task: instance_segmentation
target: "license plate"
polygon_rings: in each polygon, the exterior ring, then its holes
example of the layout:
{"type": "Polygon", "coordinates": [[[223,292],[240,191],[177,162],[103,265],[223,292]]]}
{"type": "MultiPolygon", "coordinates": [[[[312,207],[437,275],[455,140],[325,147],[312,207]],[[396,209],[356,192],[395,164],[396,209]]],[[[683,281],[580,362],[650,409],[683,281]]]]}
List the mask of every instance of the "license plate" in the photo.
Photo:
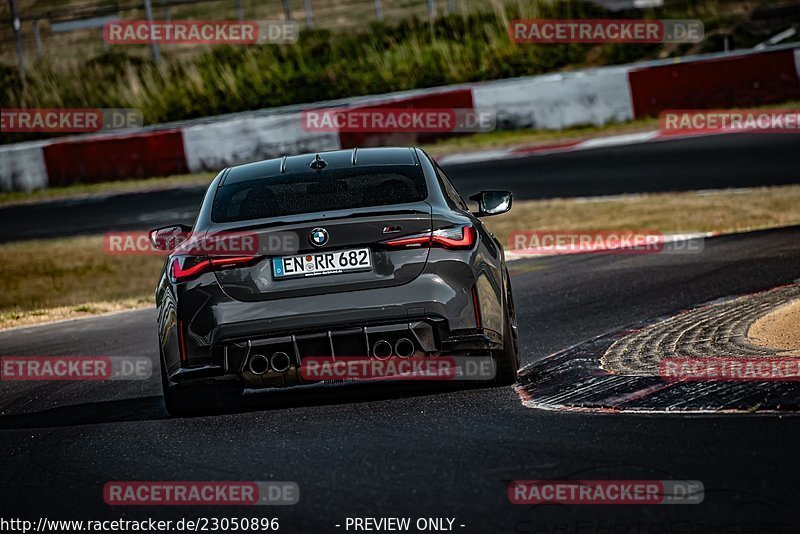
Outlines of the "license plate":
{"type": "Polygon", "coordinates": [[[284,279],[292,277],[303,277],[325,275],[356,271],[368,270],[372,268],[370,248],[363,248],[326,252],[322,252],[273,258],[273,271],[275,279],[284,279]]]}

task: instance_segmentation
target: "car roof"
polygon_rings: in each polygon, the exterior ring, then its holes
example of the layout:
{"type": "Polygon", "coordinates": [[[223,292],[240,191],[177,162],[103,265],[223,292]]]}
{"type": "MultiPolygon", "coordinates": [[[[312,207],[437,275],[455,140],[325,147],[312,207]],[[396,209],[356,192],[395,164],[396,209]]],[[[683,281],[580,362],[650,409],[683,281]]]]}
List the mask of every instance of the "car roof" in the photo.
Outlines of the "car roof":
{"type": "Polygon", "coordinates": [[[281,157],[232,167],[227,169],[219,186],[233,183],[276,176],[294,174],[304,174],[334,170],[389,166],[400,166],[413,167],[419,165],[418,157],[412,147],[381,147],[379,148],[357,148],[281,157]],[[324,162],[322,168],[318,172],[313,168],[312,163],[319,159],[324,162]]]}

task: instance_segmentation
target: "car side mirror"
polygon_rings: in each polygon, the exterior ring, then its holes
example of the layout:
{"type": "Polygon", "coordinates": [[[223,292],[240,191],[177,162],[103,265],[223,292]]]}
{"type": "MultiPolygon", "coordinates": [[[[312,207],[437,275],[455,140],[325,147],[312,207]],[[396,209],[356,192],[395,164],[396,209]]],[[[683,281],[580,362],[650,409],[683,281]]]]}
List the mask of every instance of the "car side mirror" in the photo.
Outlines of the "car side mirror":
{"type": "Polygon", "coordinates": [[[149,231],[149,238],[152,245],[156,250],[167,251],[172,251],[185,241],[191,232],[192,228],[186,225],[181,224],[166,226],[149,231]]]}
{"type": "Polygon", "coordinates": [[[493,191],[482,191],[469,197],[470,200],[477,202],[478,206],[478,211],[474,214],[478,217],[495,215],[507,212],[511,209],[513,194],[508,191],[491,190],[493,191]]]}

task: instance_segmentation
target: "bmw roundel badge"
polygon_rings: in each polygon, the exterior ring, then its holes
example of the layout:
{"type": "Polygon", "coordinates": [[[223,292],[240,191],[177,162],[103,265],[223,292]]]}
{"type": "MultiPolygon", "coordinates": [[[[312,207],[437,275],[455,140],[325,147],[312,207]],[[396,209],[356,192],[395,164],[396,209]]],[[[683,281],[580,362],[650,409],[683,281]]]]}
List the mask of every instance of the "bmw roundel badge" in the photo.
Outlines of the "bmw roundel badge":
{"type": "Polygon", "coordinates": [[[319,247],[324,246],[328,241],[329,237],[328,232],[323,228],[319,227],[312,230],[309,235],[309,242],[313,245],[319,247]]]}

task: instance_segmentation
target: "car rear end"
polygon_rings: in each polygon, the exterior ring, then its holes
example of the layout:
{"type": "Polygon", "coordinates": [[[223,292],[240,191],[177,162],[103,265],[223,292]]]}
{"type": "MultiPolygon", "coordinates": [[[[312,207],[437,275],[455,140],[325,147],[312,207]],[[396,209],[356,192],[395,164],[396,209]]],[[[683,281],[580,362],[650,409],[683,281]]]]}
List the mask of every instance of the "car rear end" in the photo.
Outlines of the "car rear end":
{"type": "Polygon", "coordinates": [[[208,247],[184,246],[170,256],[159,287],[162,352],[170,381],[176,384],[226,380],[249,387],[278,387],[308,383],[298,370],[307,358],[436,356],[458,350],[484,350],[501,345],[502,328],[486,329],[482,323],[475,266],[487,252],[479,244],[479,229],[467,215],[452,214],[445,204],[429,160],[414,149],[376,149],[327,153],[318,158],[297,156],[234,168],[222,173],[212,185],[193,233],[193,239],[225,244],[227,238],[249,236],[252,249],[240,250],[225,245],[208,254],[208,247]]]}

